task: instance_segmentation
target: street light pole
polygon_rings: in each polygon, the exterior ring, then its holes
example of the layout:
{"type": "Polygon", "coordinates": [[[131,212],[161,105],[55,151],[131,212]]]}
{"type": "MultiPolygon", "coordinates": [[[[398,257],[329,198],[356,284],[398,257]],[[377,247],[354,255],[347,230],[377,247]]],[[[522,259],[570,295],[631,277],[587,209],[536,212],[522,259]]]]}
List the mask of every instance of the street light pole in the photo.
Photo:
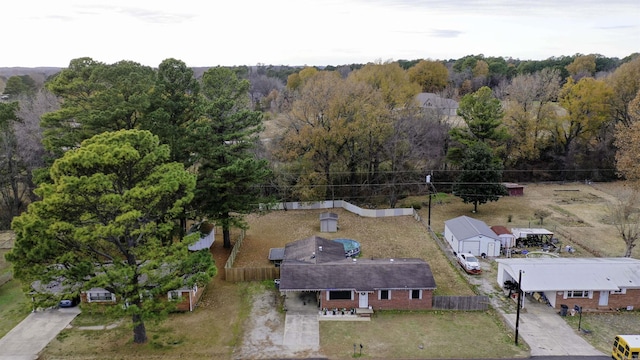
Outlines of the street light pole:
{"type": "Polygon", "coordinates": [[[518,288],[517,309],[516,317],[515,332],[515,344],[517,347],[518,343],[519,321],[522,297],[523,293],[521,285],[522,275],[523,271],[519,269],[518,288]]]}

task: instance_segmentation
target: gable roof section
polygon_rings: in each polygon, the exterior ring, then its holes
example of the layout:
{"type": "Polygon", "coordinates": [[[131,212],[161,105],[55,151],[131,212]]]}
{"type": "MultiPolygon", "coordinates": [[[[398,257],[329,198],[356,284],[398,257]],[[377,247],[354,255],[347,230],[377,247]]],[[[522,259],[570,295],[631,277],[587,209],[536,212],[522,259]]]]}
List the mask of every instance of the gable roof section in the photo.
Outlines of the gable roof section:
{"type": "Polygon", "coordinates": [[[445,221],[445,224],[458,241],[461,241],[473,238],[479,235],[487,237],[495,240],[499,240],[499,237],[482,221],[465,216],[461,216],[456,218],[445,221]]]}
{"type": "Polygon", "coordinates": [[[522,288],[525,292],[538,291],[562,291],[566,290],[615,291],[624,288],[640,288],[640,261],[631,258],[512,258],[510,259],[496,259],[498,263],[504,266],[506,270],[514,279],[518,279],[519,271],[522,270],[522,288]]]}
{"type": "Polygon", "coordinates": [[[291,262],[285,261],[281,266],[280,290],[289,291],[349,290],[364,291],[373,291],[381,289],[397,290],[420,289],[435,289],[436,285],[429,265],[422,259],[355,259],[345,259],[343,254],[343,259],[339,261],[321,263],[313,265],[297,261],[291,262]]]}
{"type": "Polygon", "coordinates": [[[284,252],[284,262],[300,262],[312,264],[317,264],[326,262],[344,260],[345,258],[345,252],[343,244],[317,236],[314,236],[286,244],[284,252]]]}

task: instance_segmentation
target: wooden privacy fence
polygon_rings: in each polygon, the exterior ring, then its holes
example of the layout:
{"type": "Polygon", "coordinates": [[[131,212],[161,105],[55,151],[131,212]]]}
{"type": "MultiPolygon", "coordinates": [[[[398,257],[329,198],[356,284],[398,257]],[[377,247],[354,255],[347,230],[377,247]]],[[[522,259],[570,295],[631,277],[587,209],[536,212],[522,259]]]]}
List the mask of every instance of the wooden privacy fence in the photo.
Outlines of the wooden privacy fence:
{"type": "Polygon", "coordinates": [[[225,275],[225,280],[231,282],[254,281],[272,280],[280,277],[280,269],[275,267],[253,268],[234,268],[233,266],[236,257],[241,247],[246,234],[243,229],[234,245],[231,253],[224,267],[225,275]]]}
{"type": "Polygon", "coordinates": [[[253,268],[225,268],[225,280],[229,282],[258,281],[271,280],[276,279],[280,277],[280,268],[275,267],[253,268]]]}
{"type": "Polygon", "coordinates": [[[432,305],[434,310],[487,310],[489,307],[489,300],[488,296],[480,295],[482,296],[433,296],[432,305]]]}

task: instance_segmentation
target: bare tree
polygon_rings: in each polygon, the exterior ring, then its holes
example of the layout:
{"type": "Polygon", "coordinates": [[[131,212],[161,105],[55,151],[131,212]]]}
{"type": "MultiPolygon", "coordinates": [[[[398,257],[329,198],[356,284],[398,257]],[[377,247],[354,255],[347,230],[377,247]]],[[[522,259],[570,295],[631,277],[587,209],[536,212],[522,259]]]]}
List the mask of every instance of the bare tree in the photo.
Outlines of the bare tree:
{"type": "Polygon", "coordinates": [[[3,229],[8,227],[13,217],[19,215],[26,207],[29,202],[35,200],[33,171],[44,166],[45,152],[42,142],[42,132],[40,126],[40,119],[41,115],[57,108],[57,99],[50,92],[40,91],[32,96],[19,98],[19,109],[15,112],[16,120],[6,124],[0,136],[0,189],[0,198],[2,210],[0,218],[0,225],[3,229]]]}
{"type": "Polygon", "coordinates": [[[639,197],[637,189],[630,188],[619,192],[617,201],[609,206],[609,214],[613,223],[622,239],[625,243],[625,248],[624,257],[631,257],[632,251],[636,244],[636,242],[640,236],[640,214],[637,207],[639,204],[639,197]]]}

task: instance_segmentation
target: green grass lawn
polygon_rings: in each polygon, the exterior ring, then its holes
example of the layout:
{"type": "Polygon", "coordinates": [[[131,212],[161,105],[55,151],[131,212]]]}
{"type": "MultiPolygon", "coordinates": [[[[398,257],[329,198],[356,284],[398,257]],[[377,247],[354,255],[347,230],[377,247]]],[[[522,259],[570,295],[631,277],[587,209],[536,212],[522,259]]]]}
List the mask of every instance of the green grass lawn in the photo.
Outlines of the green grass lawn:
{"type": "Polygon", "coordinates": [[[377,311],[371,322],[320,321],[320,330],[321,346],[324,354],[330,358],[347,358],[353,356],[353,344],[357,344],[356,348],[358,356],[360,351],[359,344],[363,345],[362,356],[380,358],[484,358],[523,357],[528,356],[528,350],[524,345],[514,346],[513,335],[498,318],[492,310],[485,312],[437,311],[409,312],[377,311]]]}
{"type": "Polygon", "coordinates": [[[30,303],[26,296],[23,294],[20,283],[14,279],[1,286],[0,287],[0,338],[2,337],[25,318],[31,311],[30,303]]]}

